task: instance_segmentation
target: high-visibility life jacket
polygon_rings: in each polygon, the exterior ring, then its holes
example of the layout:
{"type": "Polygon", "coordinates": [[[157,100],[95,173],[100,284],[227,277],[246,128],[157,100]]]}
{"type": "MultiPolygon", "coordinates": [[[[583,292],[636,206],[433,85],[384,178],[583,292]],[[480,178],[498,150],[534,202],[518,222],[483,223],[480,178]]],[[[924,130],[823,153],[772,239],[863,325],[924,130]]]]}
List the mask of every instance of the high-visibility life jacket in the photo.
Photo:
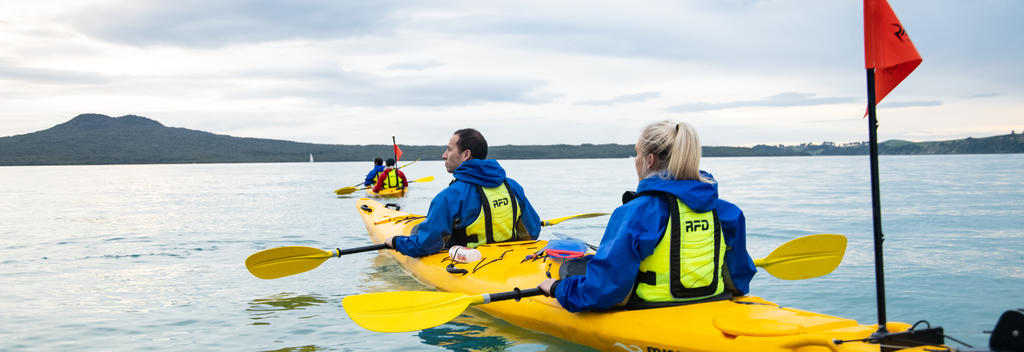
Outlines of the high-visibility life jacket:
{"type": "Polygon", "coordinates": [[[395,188],[402,186],[401,180],[398,176],[396,169],[387,168],[381,173],[387,175],[382,184],[382,189],[395,188]]]}
{"type": "Polygon", "coordinates": [[[516,240],[518,236],[517,226],[522,213],[522,209],[507,182],[495,187],[482,187],[477,185],[477,191],[480,197],[481,207],[480,215],[470,224],[463,229],[455,229],[450,241],[452,245],[463,245],[473,248],[483,244],[504,242],[516,240]]]}
{"type": "Polygon", "coordinates": [[[668,204],[670,217],[660,240],[653,253],[641,262],[635,288],[630,301],[651,302],[686,302],[710,299],[723,294],[730,283],[724,262],[726,246],[716,210],[700,213],[692,210],[684,203],[668,193],[657,192],[668,204]]]}

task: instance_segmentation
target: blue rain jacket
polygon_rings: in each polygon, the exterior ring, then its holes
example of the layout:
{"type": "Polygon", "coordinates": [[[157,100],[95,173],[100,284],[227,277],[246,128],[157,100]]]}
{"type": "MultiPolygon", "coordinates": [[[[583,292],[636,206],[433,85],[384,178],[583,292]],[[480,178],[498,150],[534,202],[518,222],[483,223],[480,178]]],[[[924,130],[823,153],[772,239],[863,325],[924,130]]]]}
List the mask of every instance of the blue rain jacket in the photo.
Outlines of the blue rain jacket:
{"type": "Polygon", "coordinates": [[[541,230],[541,223],[538,215],[526,197],[523,188],[514,180],[506,177],[505,170],[494,160],[471,159],[462,163],[454,172],[456,181],[436,195],[432,200],[425,220],[419,224],[417,232],[412,236],[395,236],[395,245],[397,250],[407,256],[420,257],[437,253],[442,250],[444,238],[450,236],[454,228],[464,228],[475,221],[481,212],[481,204],[476,185],[483,187],[496,187],[507,181],[522,210],[520,221],[533,239],[537,239],[541,230]]]}
{"type": "Polygon", "coordinates": [[[374,177],[385,169],[385,166],[381,165],[375,165],[373,169],[368,173],[364,181],[364,186],[368,187],[372,187],[375,183],[374,181],[374,177]]]}
{"type": "MultiPolygon", "coordinates": [[[[652,254],[667,226],[669,207],[659,196],[642,196],[615,209],[610,218],[598,250],[588,264],[586,276],[571,276],[558,282],[554,294],[560,304],[570,312],[608,309],[623,301],[631,294],[641,261],[652,254]]],[[[672,194],[697,212],[705,212],[717,209],[728,250],[725,259],[736,288],[745,294],[749,292],[749,284],[756,270],[745,246],[745,219],[741,210],[733,204],[718,198],[717,183],[706,183],[694,180],[665,180],[655,175],[640,181],[636,192],[651,191],[663,191],[672,194]]],[[[701,172],[706,177],[711,179],[711,175],[701,172]]]]}

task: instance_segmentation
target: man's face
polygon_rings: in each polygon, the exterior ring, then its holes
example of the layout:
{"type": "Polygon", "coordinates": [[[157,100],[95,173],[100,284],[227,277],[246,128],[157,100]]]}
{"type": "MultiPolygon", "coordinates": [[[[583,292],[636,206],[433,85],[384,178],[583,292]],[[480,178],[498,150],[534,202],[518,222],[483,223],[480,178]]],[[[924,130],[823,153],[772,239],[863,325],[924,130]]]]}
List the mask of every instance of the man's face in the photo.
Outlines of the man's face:
{"type": "Polygon", "coordinates": [[[451,173],[466,160],[470,158],[471,151],[467,150],[459,150],[458,145],[459,139],[459,135],[453,135],[446,147],[446,149],[441,158],[444,159],[447,172],[451,173]]]}

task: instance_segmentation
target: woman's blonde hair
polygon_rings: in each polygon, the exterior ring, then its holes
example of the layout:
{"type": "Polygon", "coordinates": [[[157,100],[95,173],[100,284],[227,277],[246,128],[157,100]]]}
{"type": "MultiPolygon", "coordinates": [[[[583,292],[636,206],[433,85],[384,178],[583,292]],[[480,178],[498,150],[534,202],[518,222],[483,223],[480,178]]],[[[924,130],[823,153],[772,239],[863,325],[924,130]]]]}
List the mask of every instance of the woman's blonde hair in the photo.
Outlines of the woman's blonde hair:
{"type": "Polygon", "coordinates": [[[643,153],[655,155],[654,170],[641,170],[642,174],[649,176],[656,173],[660,174],[662,178],[672,178],[678,180],[699,180],[703,182],[713,182],[700,175],[701,146],[696,131],[688,124],[684,122],[675,123],[667,120],[663,120],[646,126],[640,136],[638,149],[643,153]]]}

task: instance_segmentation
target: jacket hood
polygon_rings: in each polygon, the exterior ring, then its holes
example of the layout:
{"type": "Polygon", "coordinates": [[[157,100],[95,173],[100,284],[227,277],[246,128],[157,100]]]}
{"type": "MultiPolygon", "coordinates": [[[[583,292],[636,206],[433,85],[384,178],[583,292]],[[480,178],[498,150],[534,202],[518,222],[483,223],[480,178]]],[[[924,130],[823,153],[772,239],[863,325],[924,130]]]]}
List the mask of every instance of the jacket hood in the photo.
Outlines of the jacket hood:
{"type": "Polygon", "coordinates": [[[653,175],[640,181],[636,192],[651,191],[660,191],[669,193],[676,197],[696,212],[705,212],[713,210],[715,208],[718,198],[717,188],[718,184],[714,180],[711,174],[701,171],[702,176],[713,181],[713,183],[708,183],[697,180],[684,180],[664,179],[657,175],[653,175]]]}
{"type": "Polygon", "coordinates": [[[471,159],[463,162],[454,172],[455,179],[484,187],[495,187],[502,184],[505,180],[506,176],[505,170],[500,166],[496,160],[490,159],[485,160],[475,159],[471,159]]]}

